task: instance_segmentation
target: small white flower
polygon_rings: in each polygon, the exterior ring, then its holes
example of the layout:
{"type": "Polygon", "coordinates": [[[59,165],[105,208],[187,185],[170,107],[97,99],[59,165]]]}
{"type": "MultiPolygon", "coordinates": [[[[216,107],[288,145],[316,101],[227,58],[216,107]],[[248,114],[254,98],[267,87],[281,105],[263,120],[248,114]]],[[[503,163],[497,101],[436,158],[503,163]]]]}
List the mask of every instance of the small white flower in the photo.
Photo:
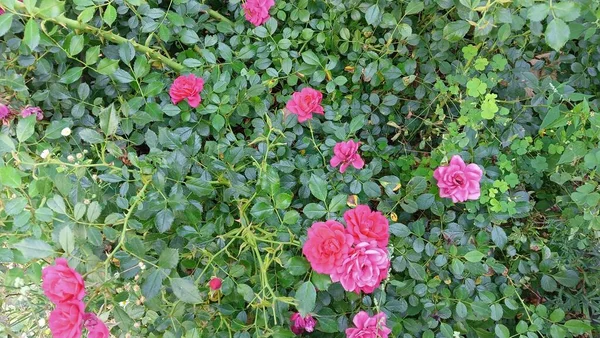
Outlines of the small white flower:
{"type": "Polygon", "coordinates": [[[83,158],[83,154],[81,153],[77,153],[76,156],[77,159],[82,159],[83,158]]]}
{"type": "Polygon", "coordinates": [[[88,199],[84,199],[83,203],[86,205],[88,205],[92,202],[88,199]]]}
{"type": "Polygon", "coordinates": [[[68,155],[67,160],[72,163],[75,161],[75,157],[72,155],[68,155]]]}
{"type": "Polygon", "coordinates": [[[46,322],[44,318],[42,318],[38,320],[38,326],[40,327],[44,327],[46,323],[46,322]]]}
{"type": "Polygon", "coordinates": [[[48,149],[44,149],[46,150],[43,150],[41,154],[40,153],[40,157],[43,159],[45,159],[50,155],[50,151],[48,149]]]}
{"type": "Polygon", "coordinates": [[[140,269],[144,270],[146,267],[144,263],[143,262],[139,262],[138,265],[140,269]]]}
{"type": "Polygon", "coordinates": [[[135,322],[134,325],[135,328],[140,328],[141,324],[139,322],[135,322]]]}
{"type": "Polygon", "coordinates": [[[68,127],[64,127],[66,128],[62,129],[61,134],[62,136],[66,137],[70,135],[71,133],[71,129],[68,127]]]}

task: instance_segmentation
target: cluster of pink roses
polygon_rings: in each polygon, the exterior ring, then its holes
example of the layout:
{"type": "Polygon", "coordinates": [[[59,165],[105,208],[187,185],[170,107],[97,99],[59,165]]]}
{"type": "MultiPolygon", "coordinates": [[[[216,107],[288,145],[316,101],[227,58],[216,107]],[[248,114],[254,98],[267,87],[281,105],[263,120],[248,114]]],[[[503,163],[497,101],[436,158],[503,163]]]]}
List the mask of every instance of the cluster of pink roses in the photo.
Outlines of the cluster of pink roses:
{"type": "Polygon", "coordinates": [[[324,222],[316,222],[308,230],[308,238],[303,247],[303,252],[314,271],[324,274],[329,274],[334,282],[340,282],[346,291],[371,293],[378,287],[383,279],[387,278],[390,263],[387,248],[389,237],[389,225],[388,221],[381,212],[373,211],[366,205],[360,205],[345,212],[343,217],[346,223],[347,227],[334,220],[328,220],[324,222]]]}
{"type": "Polygon", "coordinates": [[[42,288],[47,298],[57,306],[51,313],[48,321],[53,337],[70,338],[81,338],[83,326],[87,329],[89,338],[105,338],[109,337],[109,331],[105,324],[93,313],[85,313],[85,306],[83,299],[85,295],[85,285],[82,276],[76,271],[68,266],[66,258],[56,258],[55,265],[45,267],[42,271],[42,288]]]}
{"type": "Polygon", "coordinates": [[[22,109],[19,113],[10,109],[11,108],[1,103],[0,104],[0,121],[5,125],[9,124],[10,120],[17,116],[24,118],[35,114],[37,120],[42,120],[44,117],[42,110],[38,107],[34,107],[28,106],[22,109]]]}
{"type": "Polygon", "coordinates": [[[274,0],[246,0],[242,5],[245,15],[246,19],[254,25],[259,26],[265,23],[270,18],[269,11],[271,7],[275,5],[274,0]]]}

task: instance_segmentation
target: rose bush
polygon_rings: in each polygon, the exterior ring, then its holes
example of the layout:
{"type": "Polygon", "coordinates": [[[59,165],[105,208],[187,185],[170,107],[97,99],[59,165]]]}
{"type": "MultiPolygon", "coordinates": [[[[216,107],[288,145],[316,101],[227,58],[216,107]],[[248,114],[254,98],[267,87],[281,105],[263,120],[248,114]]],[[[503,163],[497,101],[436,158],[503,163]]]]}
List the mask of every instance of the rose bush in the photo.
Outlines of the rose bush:
{"type": "Polygon", "coordinates": [[[0,276],[1,336],[120,337],[390,337],[594,337],[599,328],[600,151],[599,77],[600,9],[598,1],[464,0],[408,1],[342,0],[205,0],[72,0],[0,0],[0,276]]]}

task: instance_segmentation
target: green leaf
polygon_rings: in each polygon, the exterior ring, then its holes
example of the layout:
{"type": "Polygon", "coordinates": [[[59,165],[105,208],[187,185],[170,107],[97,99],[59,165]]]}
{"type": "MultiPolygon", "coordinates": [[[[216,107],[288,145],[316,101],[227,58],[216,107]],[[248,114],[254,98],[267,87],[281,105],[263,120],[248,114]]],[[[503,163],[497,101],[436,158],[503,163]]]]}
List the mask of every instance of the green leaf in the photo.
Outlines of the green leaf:
{"type": "Polygon", "coordinates": [[[555,280],[551,277],[547,275],[543,275],[540,282],[543,289],[548,292],[553,292],[557,290],[557,284],[555,280]]]}
{"type": "Polygon", "coordinates": [[[94,144],[104,142],[104,139],[101,134],[96,131],[91,129],[86,128],[79,131],[79,135],[83,141],[88,142],[86,143],[94,144]]]}
{"type": "Polygon", "coordinates": [[[157,229],[160,233],[164,233],[170,229],[174,221],[174,217],[173,212],[169,209],[162,209],[156,216],[155,221],[155,225],[157,229]]]}
{"type": "Polygon", "coordinates": [[[267,218],[272,215],[273,215],[274,211],[273,205],[270,203],[263,201],[257,202],[259,203],[254,204],[250,211],[251,215],[255,218],[259,220],[263,220],[267,218]]]}
{"type": "Polygon", "coordinates": [[[425,268],[421,265],[417,263],[411,262],[409,262],[408,271],[411,278],[418,281],[423,281],[425,280],[427,275],[426,272],[425,268]]]}
{"type": "Polygon", "coordinates": [[[565,271],[561,271],[556,274],[552,275],[556,281],[564,286],[571,288],[572,288],[576,287],[580,280],[579,276],[577,272],[572,270],[563,270],[565,271]]]}
{"type": "Polygon", "coordinates": [[[75,244],[74,235],[70,227],[68,226],[64,226],[59,233],[59,243],[64,251],[69,254],[75,249],[75,244]]]}
{"type": "Polygon", "coordinates": [[[112,75],[118,68],[118,66],[119,60],[114,60],[106,58],[102,58],[104,59],[101,59],[96,69],[97,72],[104,75],[112,75]]]}
{"type": "Polygon", "coordinates": [[[304,317],[314,310],[316,303],[316,290],[314,285],[310,282],[304,282],[300,287],[296,293],[295,298],[297,302],[297,308],[301,315],[304,317]]]}
{"type": "Polygon", "coordinates": [[[97,220],[101,213],[102,209],[100,205],[97,201],[92,201],[87,208],[87,211],[86,215],[88,222],[92,223],[97,220]]]}
{"type": "Polygon", "coordinates": [[[113,103],[108,107],[101,110],[100,117],[100,126],[104,134],[108,136],[111,136],[115,134],[117,130],[119,122],[119,118],[118,118],[116,110],[113,103]]]}
{"type": "Polygon", "coordinates": [[[24,118],[19,119],[16,130],[17,134],[17,138],[19,142],[23,142],[30,138],[33,135],[37,117],[36,114],[34,114],[24,118]]]}
{"type": "Polygon", "coordinates": [[[85,67],[72,67],[74,68],[70,68],[60,77],[59,81],[60,83],[69,84],[73,83],[81,79],[84,68],[85,67]]]}
{"type": "Polygon", "coordinates": [[[201,178],[189,178],[185,183],[186,187],[193,193],[199,197],[207,197],[212,195],[214,189],[210,183],[205,180],[201,178]]]}
{"type": "Polygon", "coordinates": [[[190,279],[178,278],[171,278],[171,285],[173,292],[178,299],[185,303],[193,304],[197,304],[202,302],[202,298],[198,289],[194,283],[190,279]]]}
{"type": "Polygon", "coordinates": [[[311,219],[315,219],[323,217],[327,212],[323,206],[319,204],[314,203],[310,203],[305,206],[303,210],[305,215],[309,218],[311,219]]]}
{"type": "Polygon", "coordinates": [[[36,259],[40,259],[48,257],[54,254],[54,251],[50,245],[43,241],[38,239],[32,238],[27,238],[13,245],[14,247],[20,251],[27,260],[36,259]]]}
{"type": "Polygon", "coordinates": [[[413,1],[409,2],[405,10],[405,15],[410,15],[415,14],[420,12],[424,9],[424,5],[423,1],[417,0],[411,0],[413,1]]]}
{"type": "Polygon", "coordinates": [[[459,317],[464,318],[467,316],[468,312],[467,308],[465,304],[461,302],[458,302],[456,305],[456,315],[459,317]]]}
{"type": "Polygon", "coordinates": [[[150,273],[141,287],[142,295],[144,295],[148,300],[156,296],[160,291],[162,287],[163,282],[165,278],[165,274],[160,270],[155,270],[150,273]]]}
{"type": "Polygon", "coordinates": [[[165,269],[172,269],[176,267],[178,263],[179,259],[179,253],[177,249],[169,248],[164,248],[159,257],[158,266],[165,269]]]}
{"type": "Polygon", "coordinates": [[[470,29],[470,24],[465,21],[457,21],[449,23],[444,27],[443,32],[443,37],[450,42],[457,42],[461,40],[467,33],[470,29]]]}
{"type": "Polygon", "coordinates": [[[4,186],[15,188],[17,188],[21,186],[21,177],[18,170],[12,167],[1,167],[0,170],[0,184],[4,186]]]}
{"type": "Polygon", "coordinates": [[[313,52],[309,50],[302,52],[302,58],[306,64],[307,63],[309,65],[314,65],[312,66],[320,65],[320,62],[318,56],[313,52]]]}
{"type": "Polygon", "coordinates": [[[12,20],[14,16],[12,13],[6,13],[2,15],[0,15],[0,37],[7,33],[10,29],[12,25],[12,20]]]}
{"type": "Polygon", "coordinates": [[[245,301],[249,303],[253,301],[255,297],[255,294],[253,290],[249,285],[245,284],[238,284],[237,287],[237,293],[241,295],[244,299],[245,301]]]}
{"type": "Polygon", "coordinates": [[[359,130],[365,125],[365,115],[361,115],[363,114],[353,117],[350,123],[350,128],[349,132],[352,134],[356,133],[359,130]]]}
{"type": "Polygon", "coordinates": [[[28,46],[29,46],[30,50],[34,50],[38,45],[40,41],[40,35],[38,23],[32,17],[27,23],[25,27],[23,42],[28,46]]]}
{"type": "Polygon", "coordinates": [[[549,315],[549,319],[553,322],[561,322],[565,317],[565,313],[563,309],[557,308],[549,315]]]}
{"type": "Polygon", "coordinates": [[[545,129],[560,117],[560,112],[559,105],[554,105],[556,106],[551,107],[546,114],[539,128],[541,133],[543,129],[545,129]]]}
{"type": "Polygon", "coordinates": [[[84,40],[85,40],[83,35],[75,35],[71,37],[69,45],[68,51],[71,56],[78,54],[83,50],[84,46],[84,40]]]}
{"type": "Polygon", "coordinates": [[[311,280],[317,290],[327,290],[332,283],[330,276],[326,274],[321,274],[314,272],[311,275],[311,280]]]}
{"type": "Polygon", "coordinates": [[[534,5],[528,9],[527,15],[528,19],[535,22],[539,22],[545,19],[547,16],[549,12],[550,8],[548,4],[544,3],[540,4],[538,4],[534,5]]]}
{"type": "Polygon", "coordinates": [[[365,18],[368,24],[371,25],[376,26],[375,24],[381,20],[381,12],[380,8],[378,4],[372,4],[367,10],[366,15],[365,13],[365,18]]]}
{"type": "Polygon", "coordinates": [[[553,14],[557,17],[561,19],[566,22],[575,21],[580,15],[580,8],[581,10],[580,4],[573,1],[563,1],[558,3],[553,3],[552,8],[553,14]]]}
{"type": "Polygon", "coordinates": [[[578,335],[581,335],[587,332],[589,332],[594,328],[589,324],[581,320],[579,320],[571,319],[564,323],[564,327],[568,329],[571,333],[578,335]]]}
{"type": "Polygon", "coordinates": [[[291,275],[295,276],[299,276],[303,275],[307,273],[309,268],[309,264],[305,258],[300,256],[295,256],[291,258],[290,258],[287,263],[286,265],[286,269],[291,275]]]}
{"type": "Polygon", "coordinates": [[[50,18],[54,18],[59,16],[64,13],[65,1],[51,0],[42,0],[39,6],[40,12],[44,14],[44,16],[50,18]]]}
{"type": "Polygon", "coordinates": [[[105,9],[103,16],[103,20],[107,25],[112,26],[117,17],[117,12],[115,8],[111,5],[109,4],[105,9]]]}
{"type": "Polygon", "coordinates": [[[214,114],[211,119],[211,123],[214,129],[218,131],[219,131],[224,127],[225,123],[225,119],[222,115],[218,114],[214,114]]]}
{"type": "Polygon", "coordinates": [[[509,338],[510,336],[510,332],[508,328],[505,325],[501,324],[496,324],[495,329],[495,333],[498,338],[509,338]]]}
{"type": "Polygon", "coordinates": [[[318,199],[324,202],[326,201],[327,197],[327,183],[324,179],[319,176],[312,174],[310,179],[309,182],[309,188],[312,194],[318,199]]]}
{"type": "Polygon", "coordinates": [[[569,26],[561,19],[556,18],[548,24],[545,31],[545,36],[546,44],[555,50],[559,52],[569,39],[570,31],[569,26]]]}
{"type": "Polygon", "coordinates": [[[496,321],[500,321],[502,319],[503,313],[503,309],[502,305],[495,303],[497,304],[492,304],[490,307],[491,313],[490,318],[496,321]]]}
{"type": "Polygon", "coordinates": [[[487,256],[479,251],[474,250],[467,253],[464,257],[467,261],[472,262],[477,262],[481,261],[481,259],[487,256]]]}

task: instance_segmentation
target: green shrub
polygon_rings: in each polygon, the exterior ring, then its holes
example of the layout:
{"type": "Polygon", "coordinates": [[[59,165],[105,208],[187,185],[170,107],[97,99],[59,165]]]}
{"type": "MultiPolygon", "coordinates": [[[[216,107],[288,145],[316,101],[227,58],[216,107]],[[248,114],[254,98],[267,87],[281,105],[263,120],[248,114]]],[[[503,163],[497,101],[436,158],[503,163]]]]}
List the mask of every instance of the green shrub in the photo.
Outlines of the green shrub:
{"type": "Polygon", "coordinates": [[[6,13],[0,16],[0,103],[12,109],[0,130],[0,273],[3,334],[49,336],[47,316],[52,307],[40,288],[42,268],[62,256],[86,278],[88,310],[98,313],[116,337],[291,337],[290,316],[298,310],[316,317],[315,337],[342,337],[357,312],[385,313],[393,337],[592,337],[600,328],[600,189],[600,117],[598,113],[600,81],[600,5],[597,1],[469,0],[382,1],[368,0],[277,0],[266,23],[256,27],[245,20],[241,1],[135,0],[0,0],[6,13]],[[360,203],[382,212],[390,221],[390,274],[372,294],[346,292],[341,285],[313,271],[301,250],[309,227],[316,222],[337,218],[360,203]],[[457,204],[441,196],[432,172],[455,154],[483,169],[480,198],[457,204]],[[324,113],[302,123],[285,108],[293,93],[307,86],[322,92],[324,113]],[[201,104],[193,109],[185,100],[174,106],[168,92],[177,76],[192,73],[204,79],[201,104]],[[336,142],[358,140],[365,167],[344,172],[329,165],[336,142]],[[19,114],[27,106],[42,108],[43,119],[19,114]],[[214,275],[223,280],[216,292],[207,284],[214,275]]]}

